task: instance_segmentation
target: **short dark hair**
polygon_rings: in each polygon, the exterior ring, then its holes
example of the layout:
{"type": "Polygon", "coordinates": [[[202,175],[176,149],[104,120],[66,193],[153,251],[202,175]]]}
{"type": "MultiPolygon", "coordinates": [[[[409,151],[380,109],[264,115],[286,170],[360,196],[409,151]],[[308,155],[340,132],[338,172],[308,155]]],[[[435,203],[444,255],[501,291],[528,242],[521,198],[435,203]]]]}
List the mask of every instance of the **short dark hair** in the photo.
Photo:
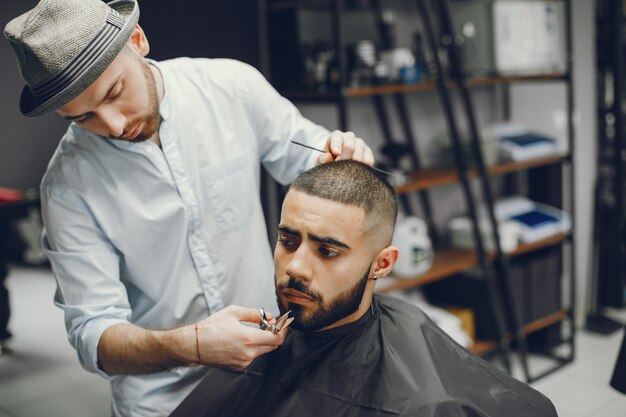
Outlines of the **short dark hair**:
{"type": "Polygon", "coordinates": [[[342,160],[319,165],[303,173],[290,185],[289,190],[297,190],[309,195],[348,205],[355,206],[363,209],[365,213],[365,226],[368,233],[375,232],[388,246],[391,242],[398,210],[397,196],[393,188],[385,178],[366,164],[351,160],[342,160]]]}

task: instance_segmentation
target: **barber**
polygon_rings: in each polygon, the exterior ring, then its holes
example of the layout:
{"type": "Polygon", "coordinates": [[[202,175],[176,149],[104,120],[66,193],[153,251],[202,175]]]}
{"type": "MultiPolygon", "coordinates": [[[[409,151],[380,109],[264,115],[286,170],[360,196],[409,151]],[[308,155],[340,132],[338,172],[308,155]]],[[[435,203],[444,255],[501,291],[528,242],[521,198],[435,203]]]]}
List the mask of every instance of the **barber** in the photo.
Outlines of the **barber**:
{"type": "Polygon", "coordinates": [[[114,415],[168,415],[202,378],[205,364],[243,368],[256,357],[276,349],[285,339],[285,332],[274,334],[240,323],[261,321],[256,306],[275,306],[272,259],[259,196],[261,163],[280,183],[288,183],[307,168],[336,159],[355,159],[372,165],[372,151],[352,133],[332,132],[307,120],[252,67],[232,60],[181,58],[157,63],[146,58],[150,43],[138,23],[139,7],[133,0],[120,0],[107,4],[99,0],[42,0],[35,8],[7,23],[5,35],[16,53],[19,69],[26,84],[20,99],[20,111],[29,118],[55,112],[71,122],[53,157],[40,186],[44,227],[43,245],[58,283],[54,302],[64,311],[68,336],[83,368],[111,380],[114,415]],[[322,155],[290,144],[292,139],[326,150],[322,155]]]}

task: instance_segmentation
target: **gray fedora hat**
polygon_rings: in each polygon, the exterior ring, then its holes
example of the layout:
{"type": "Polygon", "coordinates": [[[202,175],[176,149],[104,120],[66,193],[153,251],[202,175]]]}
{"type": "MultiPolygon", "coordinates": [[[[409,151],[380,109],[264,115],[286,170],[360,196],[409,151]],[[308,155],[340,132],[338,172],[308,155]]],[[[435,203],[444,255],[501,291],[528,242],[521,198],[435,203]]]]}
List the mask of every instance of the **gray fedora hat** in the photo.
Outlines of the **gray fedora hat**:
{"type": "Polygon", "coordinates": [[[42,0],[31,10],[9,22],[5,27],[4,34],[16,53],[19,70],[26,84],[21,94],[20,109],[25,116],[32,117],[45,115],[68,103],[75,98],[97,79],[117,56],[130,37],[139,17],[139,8],[135,0],[117,0],[107,4],[100,0],[42,0]]]}

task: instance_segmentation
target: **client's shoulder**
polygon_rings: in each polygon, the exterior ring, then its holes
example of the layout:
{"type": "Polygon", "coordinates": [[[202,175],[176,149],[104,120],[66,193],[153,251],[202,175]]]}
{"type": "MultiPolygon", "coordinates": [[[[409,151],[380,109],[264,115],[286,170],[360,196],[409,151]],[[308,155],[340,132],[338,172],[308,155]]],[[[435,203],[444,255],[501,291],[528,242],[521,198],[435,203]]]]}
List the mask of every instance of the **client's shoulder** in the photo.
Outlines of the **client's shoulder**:
{"type": "Polygon", "coordinates": [[[401,299],[389,295],[381,294],[374,294],[374,306],[380,310],[381,314],[391,316],[397,320],[406,319],[411,323],[421,323],[427,320],[426,314],[417,306],[401,299]]]}

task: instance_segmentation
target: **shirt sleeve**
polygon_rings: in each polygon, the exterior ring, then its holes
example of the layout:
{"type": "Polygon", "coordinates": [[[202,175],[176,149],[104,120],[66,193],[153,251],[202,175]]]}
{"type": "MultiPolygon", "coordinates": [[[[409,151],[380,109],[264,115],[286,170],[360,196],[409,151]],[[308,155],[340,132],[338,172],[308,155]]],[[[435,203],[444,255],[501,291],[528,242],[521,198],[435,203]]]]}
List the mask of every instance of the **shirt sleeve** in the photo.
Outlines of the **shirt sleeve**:
{"type": "Polygon", "coordinates": [[[105,330],[112,325],[120,323],[128,323],[131,313],[126,290],[119,277],[120,256],[103,234],[85,203],[74,192],[42,186],[42,210],[44,225],[42,240],[44,250],[51,264],[57,284],[55,304],[64,311],[65,323],[69,341],[76,351],[81,364],[86,370],[100,375],[107,379],[112,377],[99,368],[97,349],[100,337],[105,330]]]}
{"type": "Polygon", "coordinates": [[[247,106],[257,133],[261,160],[265,167],[276,180],[283,184],[288,184],[299,174],[315,165],[320,153],[291,143],[291,139],[319,149],[323,148],[330,133],[327,129],[305,118],[292,103],[280,95],[261,74],[253,67],[242,64],[244,96],[247,100],[247,106]]]}

